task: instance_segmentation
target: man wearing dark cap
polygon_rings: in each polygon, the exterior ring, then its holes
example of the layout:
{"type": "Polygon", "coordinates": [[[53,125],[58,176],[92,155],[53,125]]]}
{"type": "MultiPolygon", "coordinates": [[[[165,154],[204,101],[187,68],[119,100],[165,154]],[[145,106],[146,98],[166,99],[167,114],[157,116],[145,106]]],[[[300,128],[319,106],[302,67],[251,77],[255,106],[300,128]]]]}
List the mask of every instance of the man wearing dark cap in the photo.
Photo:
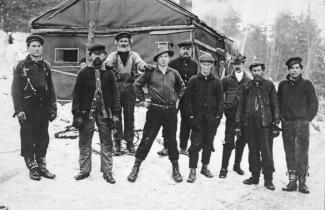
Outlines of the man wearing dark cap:
{"type": "Polygon", "coordinates": [[[122,114],[119,114],[119,120],[116,131],[115,136],[115,154],[120,156],[121,152],[121,140],[124,139],[127,143],[127,148],[130,153],[133,154],[135,153],[135,149],[133,144],[134,134],[134,112],[136,97],[133,85],[132,85],[136,78],[139,74],[138,70],[143,71],[147,65],[142,59],[137,52],[131,50],[131,46],[132,42],[131,35],[127,32],[122,32],[117,34],[115,38],[115,43],[117,47],[117,51],[110,53],[107,57],[105,64],[108,66],[113,68],[114,74],[117,81],[118,88],[120,93],[120,103],[123,110],[124,123],[122,123],[122,114]],[[123,131],[122,124],[124,124],[124,133],[123,131]]]}
{"type": "Polygon", "coordinates": [[[26,40],[28,55],[24,60],[20,61],[14,69],[14,75],[11,90],[15,113],[13,114],[18,118],[21,128],[20,132],[21,138],[21,156],[24,157],[27,167],[30,171],[29,175],[32,180],[40,180],[42,176],[51,179],[55,178],[55,175],[48,171],[46,167],[46,156],[49,143],[48,124],[56,118],[57,114],[56,96],[52,78],[50,64],[42,58],[42,52],[44,40],[40,35],[29,35],[26,40]]]}
{"type": "Polygon", "coordinates": [[[225,139],[224,140],[222,160],[222,164],[219,176],[221,178],[226,178],[228,171],[228,166],[230,157],[233,149],[235,149],[235,160],[233,168],[239,175],[243,175],[244,173],[240,166],[244,149],[246,142],[244,135],[237,136],[236,143],[235,140],[235,132],[236,124],[235,120],[237,108],[238,106],[240,93],[242,88],[247,85],[250,80],[244,70],[244,65],[246,57],[239,54],[231,61],[234,69],[232,73],[222,79],[222,83],[223,87],[225,104],[224,102],[224,113],[226,117],[225,139]]]}
{"type": "Polygon", "coordinates": [[[195,182],[196,178],[196,170],[199,157],[199,152],[202,148],[202,156],[201,161],[202,163],[201,174],[209,178],[213,178],[213,175],[208,168],[212,151],[214,151],[213,143],[216,132],[223,114],[223,107],[224,103],[222,86],[221,81],[212,74],[212,71],[215,60],[211,54],[204,54],[199,58],[200,64],[200,73],[190,78],[186,92],[186,108],[189,114],[189,118],[192,126],[191,140],[191,144],[189,148],[189,163],[190,173],[187,181],[191,183],[195,182]]]}
{"type": "Polygon", "coordinates": [[[101,171],[103,174],[103,178],[109,183],[114,184],[115,180],[112,174],[112,168],[113,160],[112,156],[113,148],[113,144],[111,136],[111,128],[113,124],[117,122],[120,111],[119,94],[116,82],[112,70],[107,67],[103,64],[105,51],[105,46],[98,44],[92,44],[89,48],[90,63],[79,72],[77,78],[74,88],[72,107],[72,113],[74,117],[74,121],[73,125],[79,129],[79,148],[80,152],[79,159],[80,170],[79,174],[75,176],[76,181],[86,178],[90,175],[91,169],[92,139],[95,129],[95,121],[98,128],[100,142],[101,171]]]}
{"type": "Polygon", "coordinates": [[[158,64],[153,70],[147,70],[135,81],[134,86],[136,90],[137,96],[140,100],[142,105],[148,108],[146,116],[146,120],[141,141],[135,155],[135,162],[132,170],[128,178],[129,182],[134,182],[136,180],[141,162],[146,158],[155,139],[162,125],[165,130],[165,138],[168,139],[167,144],[169,159],[172,163],[173,169],[172,177],[177,182],[182,182],[182,177],[179,171],[178,158],[179,160],[179,153],[177,147],[176,137],[177,123],[177,110],[180,98],[184,95],[185,85],[181,77],[177,71],[169,67],[168,64],[171,56],[175,53],[164,46],[158,48],[153,60],[158,64]],[[143,88],[146,84],[147,86],[148,92],[151,99],[150,106],[145,100],[143,88]]]}
{"type": "MultiPolygon", "coordinates": [[[[182,78],[186,86],[188,81],[193,75],[197,75],[198,67],[196,62],[191,58],[192,54],[192,50],[193,44],[191,40],[184,40],[178,44],[180,56],[174,60],[170,61],[169,66],[174,69],[178,71],[182,78]]],[[[191,130],[191,126],[189,124],[188,116],[190,116],[186,113],[185,104],[185,94],[180,101],[179,108],[181,115],[180,131],[179,138],[180,154],[188,155],[187,147],[190,134],[191,130]]],[[[168,156],[168,150],[164,142],[164,148],[157,153],[162,156],[168,156]]],[[[163,129],[163,137],[164,135],[164,131],[163,129]]]]}
{"type": "Polygon", "coordinates": [[[278,89],[278,95],[280,106],[280,110],[282,126],[282,134],[287,166],[289,177],[289,184],[281,190],[286,191],[297,191],[297,178],[299,181],[299,191],[303,193],[310,193],[306,185],[306,177],[309,168],[308,161],[308,157],[309,139],[310,135],[309,130],[309,125],[316,115],[318,110],[318,101],[314,87],[311,81],[303,78],[302,73],[303,69],[302,60],[300,57],[294,57],[289,59],[286,63],[289,73],[286,78],[287,79],[280,82],[278,89]]]}
{"type": "Polygon", "coordinates": [[[273,179],[274,166],[272,149],[273,145],[273,138],[279,135],[279,129],[280,117],[278,100],[274,84],[270,81],[263,78],[265,70],[265,64],[257,62],[252,64],[249,68],[253,76],[253,80],[249,81],[247,85],[243,88],[236,116],[237,127],[235,131],[238,134],[244,132],[248,142],[249,152],[249,169],[252,175],[250,178],[243,181],[244,184],[250,185],[259,183],[260,172],[262,168],[264,176],[264,186],[270,190],[274,190],[273,179]],[[244,128],[242,131],[240,128],[240,122],[244,128]]]}

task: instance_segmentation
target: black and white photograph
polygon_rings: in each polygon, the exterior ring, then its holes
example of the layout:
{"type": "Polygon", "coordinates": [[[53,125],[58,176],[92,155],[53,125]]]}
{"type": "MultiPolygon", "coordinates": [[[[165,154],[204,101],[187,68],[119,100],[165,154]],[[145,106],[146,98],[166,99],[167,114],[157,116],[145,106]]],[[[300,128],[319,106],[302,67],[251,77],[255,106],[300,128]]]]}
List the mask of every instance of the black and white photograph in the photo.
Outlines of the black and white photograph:
{"type": "Polygon", "coordinates": [[[317,210],[325,209],[325,155],[325,0],[0,0],[0,210],[86,210],[90,209],[121,210],[317,210]]]}

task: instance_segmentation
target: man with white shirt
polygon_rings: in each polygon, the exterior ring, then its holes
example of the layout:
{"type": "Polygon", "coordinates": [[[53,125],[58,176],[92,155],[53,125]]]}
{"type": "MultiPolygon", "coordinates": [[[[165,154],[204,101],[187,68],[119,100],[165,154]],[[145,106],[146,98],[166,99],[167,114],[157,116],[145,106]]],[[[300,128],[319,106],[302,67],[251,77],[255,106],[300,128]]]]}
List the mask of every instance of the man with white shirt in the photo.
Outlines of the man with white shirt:
{"type": "Polygon", "coordinates": [[[227,76],[222,79],[222,83],[224,94],[224,113],[226,117],[226,124],[224,144],[222,160],[222,165],[219,176],[221,178],[226,178],[228,171],[227,169],[232,150],[235,149],[235,162],[233,168],[239,175],[243,175],[244,171],[240,168],[240,164],[242,157],[243,151],[246,144],[245,137],[242,135],[237,137],[236,143],[235,141],[235,129],[236,125],[235,118],[239,100],[240,92],[241,88],[246,85],[250,80],[244,71],[244,65],[246,57],[239,54],[232,60],[233,69],[234,69],[231,75],[227,76]]]}

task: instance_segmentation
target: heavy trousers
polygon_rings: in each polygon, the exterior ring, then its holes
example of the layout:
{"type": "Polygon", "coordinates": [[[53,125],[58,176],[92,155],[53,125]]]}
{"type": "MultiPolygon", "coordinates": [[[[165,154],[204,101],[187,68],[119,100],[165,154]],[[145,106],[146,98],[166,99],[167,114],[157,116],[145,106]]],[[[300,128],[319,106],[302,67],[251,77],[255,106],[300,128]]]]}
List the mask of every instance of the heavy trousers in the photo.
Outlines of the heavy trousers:
{"type": "MultiPolygon", "coordinates": [[[[236,142],[235,144],[235,129],[237,124],[235,120],[237,108],[232,108],[230,109],[226,109],[225,112],[226,119],[225,132],[225,136],[223,148],[222,164],[222,168],[228,169],[229,161],[231,154],[232,150],[235,149],[235,161],[234,166],[240,167],[240,165],[242,158],[243,152],[246,145],[245,132],[242,132],[241,136],[237,137],[236,142]]],[[[241,126],[242,131],[244,130],[244,126],[241,126]]]]}
{"type": "Polygon", "coordinates": [[[298,176],[303,176],[307,174],[309,166],[308,165],[308,160],[309,138],[310,134],[309,129],[309,122],[304,120],[289,121],[283,120],[282,125],[283,130],[282,133],[285,152],[288,171],[295,171],[298,176]]]}
{"type": "Polygon", "coordinates": [[[213,142],[216,134],[217,128],[217,124],[216,126],[212,125],[213,123],[205,119],[205,120],[200,123],[200,126],[193,128],[190,139],[191,140],[191,144],[189,148],[189,168],[197,168],[197,165],[199,157],[199,153],[202,148],[202,154],[201,161],[203,165],[205,165],[209,164],[212,151],[214,151],[213,142]]]}
{"type": "Polygon", "coordinates": [[[143,135],[140,144],[137,149],[135,156],[136,158],[141,160],[145,160],[156,137],[159,132],[161,125],[165,131],[165,137],[166,147],[168,150],[169,159],[172,161],[179,159],[179,153],[177,147],[176,137],[177,121],[177,109],[175,108],[162,109],[160,108],[150,107],[147,112],[146,117],[146,121],[144,126],[143,135]]]}
{"type": "Polygon", "coordinates": [[[95,116],[94,118],[86,120],[83,126],[79,131],[79,146],[80,152],[79,159],[80,171],[86,173],[91,173],[91,165],[92,143],[92,139],[95,129],[95,121],[98,128],[100,141],[101,145],[100,147],[101,159],[101,172],[106,173],[111,173],[112,171],[113,157],[112,159],[113,145],[111,134],[111,130],[109,126],[109,121],[101,115],[99,109],[96,109],[95,116]]]}
{"type": "Polygon", "coordinates": [[[271,135],[272,133],[272,126],[263,126],[262,123],[261,112],[257,111],[250,115],[248,119],[248,126],[245,126],[245,134],[248,140],[249,154],[249,169],[252,174],[259,174],[261,169],[263,170],[264,178],[268,177],[272,177],[273,172],[275,171],[274,167],[273,156],[273,139],[271,135]]]}
{"type": "Polygon", "coordinates": [[[120,140],[124,139],[125,141],[129,141],[133,142],[134,136],[134,113],[136,96],[134,88],[131,84],[129,87],[125,88],[119,88],[120,94],[120,102],[123,112],[123,122],[122,120],[122,113],[120,113],[118,117],[119,119],[116,126],[116,131],[115,136],[114,134],[115,139],[120,140]],[[124,122],[124,133],[123,130],[123,124],[124,122]]]}
{"type": "Polygon", "coordinates": [[[47,150],[49,143],[49,137],[48,128],[49,124],[48,117],[48,109],[44,106],[38,106],[36,107],[31,107],[24,110],[27,119],[20,123],[21,127],[20,133],[21,141],[21,156],[32,159],[32,160],[41,158],[46,156],[47,150]]]}

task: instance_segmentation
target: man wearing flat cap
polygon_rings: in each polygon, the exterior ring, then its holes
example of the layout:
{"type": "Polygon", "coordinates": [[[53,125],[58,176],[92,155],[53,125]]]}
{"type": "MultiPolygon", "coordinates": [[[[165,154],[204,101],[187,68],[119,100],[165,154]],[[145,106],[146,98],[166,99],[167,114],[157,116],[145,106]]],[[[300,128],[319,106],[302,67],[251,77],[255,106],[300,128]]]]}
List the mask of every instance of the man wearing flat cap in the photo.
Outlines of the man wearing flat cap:
{"type": "MultiPolygon", "coordinates": [[[[184,82],[186,86],[188,81],[193,75],[197,75],[197,71],[198,67],[196,62],[191,58],[192,54],[192,50],[193,44],[191,40],[184,40],[178,44],[180,56],[174,60],[170,61],[169,66],[174,69],[178,71],[184,82]]],[[[185,104],[185,94],[180,101],[179,108],[181,115],[180,132],[179,136],[179,140],[180,154],[188,155],[187,147],[190,134],[191,130],[191,126],[189,124],[188,116],[190,116],[186,113],[185,104]]],[[[164,142],[164,148],[157,153],[162,156],[168,156],[168,150],[164,142]]],[[[165,133],[163,129],[163,136],[165,136],[165,133]]]]}
{"type": "Polygon", "coordinates": [[[230,157],[233,149],[235,149],[235,159],[233,167],[233,170],[240,175],[243,175],[244,173],[240,166],[245,145],[246,145],[246,140],[244,134],[236,136],[235,134],[236,122],[235,120],[237,109],[239,102],[239,98],[242,88],[248,84],[251,79],[249,78],[244,70],[244,65],[246,58],[245,56],[239,54],[234,57],[235,58],[231,61],[234,69],[232,73],[226,77],[222,78],[222,82],[224,94],[224,113],[226,117],[225,139],[224,139],[222,160],[222,164],[219,176],[219,178],[226,178],[228,171],[228,166],[230,157]],[[235,136],[237,137],[235,142],[235,136]]]}
{"type": "Polygon", "coordinates": [[[90,175],[91,169],[92,139],[95,129],[95,122],[97,125],[99,134],[100,144],[101,171],[103,174],[103,178],[109,183],[114,184],[115,180],[112,174],[112,168],[113,160],[112,156],[113,150],[113,144],[111,134],[112,125],[118,121],[118,115],[120,112],[120,102],[119,93],[115,79],[111,69],[110,69],[103,64],[105,52],[105,46],[95,43],[88,48],[90,60],[87,66],[81,69],[77,77],[73,92],[72,111],[73,117],[74,115],[73,125],[79,129],[79,148],[80,152],[79,157],[80,172],[75,177],[76,180],[81,180],[86,178],[90,175]]]}
{"type": "Polygon", "coordinates": [[[201,163],[202,162],[201,174],[209,178],[213,178],[213,175],[208,168],[212,151],[214,151],[213,142],[223,114],[223,107],[224,103],[222,86],[221,81],[212,74],[212,72],[215,60],[211,54],[204,54],[199,57],[200,65],[200,73],[190,78],[186,92],[186,108],[189,115],[189,121],[191,122],[192,130],[190,140],[191,138],[191,144],[189,148],[189,163],[190,173],[187,181],[191,183],[195,182],[196,178],[196,171],[200,150],[202,149],[201,163]]]}
{"type": "Polygon", "coordinates": [[[306,185],[306,177],[309,168],[308,161],[308,157],[309,139],[310,135],[309,130],[309,125],[316,115],[318,110],[318,101],[314,87],[311,81],[303,78],[302,73],[303,69],[302,60],[300,57],[294,57],[289,59],[286,63],[289,73],[286,78],[287,79],[280,82],[278,89],[278,95],[280,106],[280,110],[282,126],[282,134],[287,166],[289,177],[289,184],[281,190],[286,191],[297,191],[297,178],[299,181],[299,191],[303,193],[310,193],[306,185]]]}
{"type": "Polygon", "coordinates": [[[270,81],[263,78],[265,70],[265,64],[256,61],[255,63],[251,64],[249,68],[253,76],[253,80],[249,81],[247,85],[242,90],[242,91],[236,115],[237,127],[235,131],[238,135],[244,132],[247,139],[249,150],[249,169],[252,175],[249,179],[244,180],[243,183],[249,185],[257,185],[259,182],[260,172],[262,169],[264,176],[264,186],[270,190],[274,190],[273,179],[274,166],[272,149],[273,145],[273,138],[279,135],[279,130],[280,116],[278,98],[274,84],[270,81]],[[242,123],[243,131],[241,128],[240,123],[242,123]]]}
{"type": "Polygon", "coordinates": [[[123,110],[123,115],[124,119],[122,124],[122,114],[119,114],[119,121],[116,127],[115,140],[115,154],[120,156],[121,152],[121,139],[125,140],[127,143],[127,148],[130,154],[135,154],[135,149],[133,144],[134,134],[134,111],[136,99],[134,88],[132,84],[139,75],[138,70],[143,71],[147,65],[142,59],[137,52],[131,50],[132,39],[131,38],[131,34],[127,32],[122,32],[117,34],[115,38],[115,43],[117,47],[117,51],[115,51],[109,54],[105,62],[106,65],[113,68],[113,70],[117,83],[120,94],[120,103],[123,110]],[[124,124],[124,129],[121,125],[124,124]]]}
{"type": "Polygon", "coordinates": [[[25,158],[26,165],[29,170],[29,175],[32,180],[39,180],[43,177],[51,179],[55,178],[54,174],[48,171],[46,167],[46,156],[49,143],[49,136],[48,129],[49,121],[51,122],[56,118],[57,114],[56,96],[52,78],[50,64],[42,58],[42,52],[44,40],[40,35],[29,35],[26,40],[28,55],[24,60],[20,61],[14,69],[14,75],[11,90],[15,113],[13,114],[18,118],[21,128],[20,132],[21,138],[21,156],[25,158]]]}
{"type": "Polygon", "coordinates": [[[165,138],[168,139],[167,144],[169,160],[171,161],[173,169],[172,176],[176,182],[182,182],[182,177],[179,171],[178,158],[179,160],[179,152],[177,148],[176,136],[177,124],[177,111],[180,98],[183,96],[185,89],[185,85],[181,77],[177,71],[169,67],[168,64],[171,56],[173,56],[174,52],[168,49],[167,46],[162,46],[158,48],[153,60],[158,63],[153,70],[146,70],[144,74],[137,78],[134,85],[137,95],[142,105],[148,108],[146,116],[146,120],[143,131],[143,135],[139,146],[137,149],[135,156],[135,162],[132,170],[128,178],[129,182],[134,182],[136,180],[141,163],[146,158],[155,139],[162,125],[165,130],[165,138]],[[145,101],[145,97],[143,88],[146,84],[151,101],[150,104],[145,101]]]}

